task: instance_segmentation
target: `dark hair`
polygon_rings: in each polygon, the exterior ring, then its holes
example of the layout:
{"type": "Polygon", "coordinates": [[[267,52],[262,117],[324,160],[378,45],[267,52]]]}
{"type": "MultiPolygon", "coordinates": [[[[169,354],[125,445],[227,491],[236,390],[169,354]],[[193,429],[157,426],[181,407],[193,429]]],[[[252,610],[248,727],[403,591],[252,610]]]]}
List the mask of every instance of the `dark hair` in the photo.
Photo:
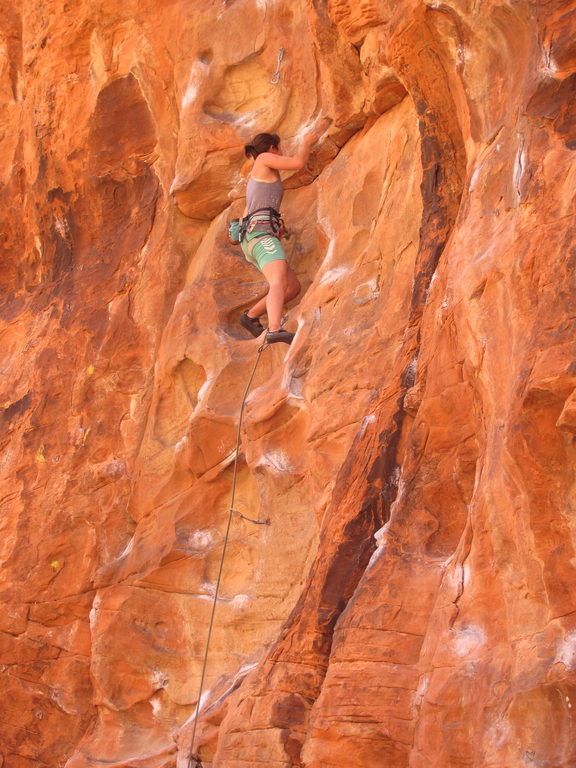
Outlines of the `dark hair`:
{"type": "Polygon", "coordinates": [[[244,149],[246,156],[255,158],[260,154],[268,151],[271,147],[278,148],[280,142],[280,138],[277,134],[265,133],[260,133],[254,137],[251,144],[245,145],[244,149]]]}

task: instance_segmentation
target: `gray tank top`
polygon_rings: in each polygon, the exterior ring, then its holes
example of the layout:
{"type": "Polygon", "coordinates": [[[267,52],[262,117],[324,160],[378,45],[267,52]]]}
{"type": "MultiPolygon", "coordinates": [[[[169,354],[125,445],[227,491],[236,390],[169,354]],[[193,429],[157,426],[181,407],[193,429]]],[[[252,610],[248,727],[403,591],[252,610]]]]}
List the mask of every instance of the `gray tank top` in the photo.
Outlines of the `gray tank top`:
{"type": "Polygon", "coordinates": [[[247,184],[246,194],[247,206],[247,215],[258,209],[265,208],[272,208],[279,212],[281,202],[283,195],[283,182],[279,179],[273,183],[259,181],[250,177],[247,184]]]}

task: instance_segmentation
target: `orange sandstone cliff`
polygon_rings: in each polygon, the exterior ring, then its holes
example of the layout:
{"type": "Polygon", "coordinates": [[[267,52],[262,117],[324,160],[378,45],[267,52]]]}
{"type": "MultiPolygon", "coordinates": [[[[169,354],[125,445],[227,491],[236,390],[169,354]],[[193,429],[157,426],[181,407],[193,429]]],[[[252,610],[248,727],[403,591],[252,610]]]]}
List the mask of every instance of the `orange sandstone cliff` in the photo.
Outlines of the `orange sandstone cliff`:
{"type": "Polygon", "coordinates": [[[226,237],[227,221],[243,209],[242,145],[257,131],[277,131],[290,152],[311,125],[329,125],[305,169],[287,180],[284,213],[292,232],[286,252],[304,287],[286,322],[297,333],[293,346],[275,345],[262,352],[242,424],[235,511],[272,524],[260,527],[234,514],[215,619],[196,739],[204,767],[407,768],[568,768],[576,765],[576,323],[574,210],[576,178],[576,23],[574,2],[557,0],[214,0],[2,0],[0,7],[0,251],[1,267],[0,764],[5,768],[186,768],[204,651],[227,519],[241,397],[260,346],[236,322],[265,285],[226,237]]]}

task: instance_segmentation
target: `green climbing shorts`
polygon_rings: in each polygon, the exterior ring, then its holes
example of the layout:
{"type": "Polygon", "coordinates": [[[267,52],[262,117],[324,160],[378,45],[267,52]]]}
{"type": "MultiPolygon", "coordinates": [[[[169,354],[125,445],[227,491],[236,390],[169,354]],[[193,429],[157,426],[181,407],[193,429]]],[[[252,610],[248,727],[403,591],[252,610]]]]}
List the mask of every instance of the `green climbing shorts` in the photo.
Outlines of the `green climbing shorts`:
{"type": "Polygon", "coordinates": [[[255,266],[261,271],[265,265],[272,261],[279,260],[286,260],[285,253],[279,239],[267,233],[255,232],[246,235],[241,243],[242,250],[247,261],[255,266]]]}

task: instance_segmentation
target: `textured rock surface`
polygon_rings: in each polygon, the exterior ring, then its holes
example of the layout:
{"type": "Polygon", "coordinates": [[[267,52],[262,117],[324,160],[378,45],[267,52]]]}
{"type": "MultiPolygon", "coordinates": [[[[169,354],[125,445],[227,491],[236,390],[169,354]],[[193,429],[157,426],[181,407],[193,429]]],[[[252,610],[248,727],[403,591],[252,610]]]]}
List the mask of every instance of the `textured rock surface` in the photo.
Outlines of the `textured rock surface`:
{"type": "Polygon", "coordinates": [[[204,764],[220,768],[255,766],[442,768],[576,765],[576,620],[574,459],[576,369],[574,267],[576,24],[572,2],[276,0],[78,2],[5,0],[0,8],[1,393],[0,640],[0,763],[8,768],[113,766],[186,767],[206,634],[228,511],[239,405],[260,342],[246,339],[236,320],[264,285],[226,238],[226,221],[243,208],[242,143],[257,130],[277,130],[289,151],[313,121],[329,118],[331,124],[305,170],[288,179],[284,210],[293,232],[287,251],[305,289],[287,324],[299,332],[290,350],[279,344],[263,352],[245,411],[236,510],[272,524],[258,527],[235,516],[217,610],[198,735],[204,764]]]}

